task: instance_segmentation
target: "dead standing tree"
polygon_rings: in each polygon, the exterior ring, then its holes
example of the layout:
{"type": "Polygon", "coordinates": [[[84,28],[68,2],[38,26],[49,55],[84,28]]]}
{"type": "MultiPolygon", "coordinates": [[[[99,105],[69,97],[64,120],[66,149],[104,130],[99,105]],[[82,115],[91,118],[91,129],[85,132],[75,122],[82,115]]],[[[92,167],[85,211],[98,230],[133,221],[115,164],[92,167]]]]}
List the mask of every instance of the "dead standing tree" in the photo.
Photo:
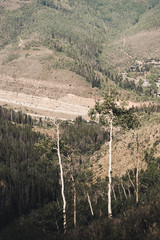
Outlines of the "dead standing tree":
{"type": "Polygon", "coordinates": [[[70,164],[69,165],[70,170],[70,174],[73,186],[73,195],[74,211],[74,226],[76,229],[77,223],[77,197],[76,184],[76,180],[74,174],[74,167],[72,158],[72,154],[71,156],[69,156],[68,155],[67,160],[69,160],[70,164]]]}
{"type": "Polygon", "coordinates": [[[128,110],[124,108],[119,107],[115,102],[115,96],[114,92],[110,92],[105,98],[103,102],[101,104],[98,100],[98,103],[97,101],[94,108],[90,110],[89,115],[93,120],[98,120],[100,124],[107,126],[109,125],[110,132],[109,147],[109,164],[108,179],[109,177],[108,186],[108,218],[112,218],[111,194],[112,192],[112,146],[113,126],[113,122],[115,126],[116,125],[120,125],[123,128],[128,129],[132,129],[138,126],[138,122],[137,117],[136,117],[131,109],[128,110]]]}
{"type": "MultiPolygon", "coordinates": [[[[74,226],[76,229],[77,225],[77,189],[76,189],[80,182],[79,182],[80,180],[78,178],[79,173],[83,171],[81,168],[81,167],[77,161],[76,163],[76,158],[75,151],[71,150],[74,151],[67,156],[63,156],[67,161],[67,165],[68,173],[72,182],[73,190],[73,216],[74,214],[73,218],[74,226]]],[[[84,194],[87,198],[90,209],[91,214],[93,217],[94,213],[91,201],[88,190],[84,190],[84,194]]],[[[87,177],[86,175],[85,184],[83,185],[82,181],[81,183],[83,186],[83,187],[87,185],[88,187],[89,182],[87,177]]]]}
{"type": "Polygon", "coordinates": [[[138,133],[136,137],[137,152],[137,157],[136,155],[137,161],[136,176],[136,203],[138,206],[139,200],[139,144],[138,133]]]}
{"type": "Polygon", "coordinates": [[[135,181],[133,180],[132,179],[128,170],[127,173],[129,181],[130,182],[132,187],[133,187],[135,194],[136,205],[140,204],[139,203],[139,169],[141,168],[140,163],[140,157],[142,153],[140,153],[139,148],[139,137],[137,133],[136,138],[136,143],[134,157],[135,155],[135,171],[136,169],[135,177],[135,181]]]}
{"type": "Polygon", "coordinates": [[[66,212],[66,200],[64,190],[64,178],[63,169],[61,156],[60,147],[60,139],[59,134],[60,136],[59,131],[59,124],[55,122],[54,123],[54,124],[56,128],[57,141],[57,145],[56,148],[53,149],[57,151],[57,152],[59,163],[60,171],[61,187],[61,193],[63,201],[63,222],[64,234],[66,233],[67,227],[66,212]]]}

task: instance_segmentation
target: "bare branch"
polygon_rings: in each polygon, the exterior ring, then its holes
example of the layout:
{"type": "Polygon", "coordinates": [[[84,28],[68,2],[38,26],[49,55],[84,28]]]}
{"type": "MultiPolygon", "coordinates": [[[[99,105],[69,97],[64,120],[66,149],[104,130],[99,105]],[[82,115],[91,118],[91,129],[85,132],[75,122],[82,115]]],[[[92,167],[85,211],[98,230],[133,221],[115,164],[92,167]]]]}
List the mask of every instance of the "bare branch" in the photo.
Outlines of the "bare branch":
{"type": "Polygon", "coordinates": [[[127,174],[130,182],[134,189],[135,189],[135,186],[132,180],[131,179],[130,174],[129,176],[129,171],[127,169],[127,174]]]}

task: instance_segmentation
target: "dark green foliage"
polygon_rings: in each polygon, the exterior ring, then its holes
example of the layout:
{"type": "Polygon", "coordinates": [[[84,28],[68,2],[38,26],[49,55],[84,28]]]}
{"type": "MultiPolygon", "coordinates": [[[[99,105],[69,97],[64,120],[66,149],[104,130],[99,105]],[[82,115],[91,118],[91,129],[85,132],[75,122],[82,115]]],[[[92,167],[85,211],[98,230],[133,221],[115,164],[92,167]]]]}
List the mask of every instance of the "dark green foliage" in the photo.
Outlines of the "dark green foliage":
{"type": "Polygon", "coordinates": [[[116,116],[115,126],[116,125],[120,125],[122,128],[130,130],[131,129],[133,129],[139,126],[139,122],[137,117],[134,113],[133,109],[129,109],[129,110],[122,108],[117,108],[113,109],[113,114],[115,114],[116,116]]]}
{"type": "Polygon", "coordinates": [[[120,87],[126,90],[130,90],[133,91],[139,95],[142,95],[144,92],[144,88],[140,85],[135,84],[135,81],[133,80],[128,80],[128,78],[127,78],[123,80],[121,75],[118,76],[117,73],[116,75],[112,75],[112,80],[120,87]]]}
{"type": "Polygon", "coordinates": [[[142,86],[136,85],[134,80],[128,81],[130,80],[126,79],[122,81],[117,84],[124,89],[133,90],[138,94],[141,95],[143,92],[144,91],[142,86]]]}
{"type": "Polygon", "coordinates": [[[89,115],[91,118],[91,119],[95,120],[98,114],[99,120],[99,122],[103,125],[107,125],[111,118],[112,120],[113,118],[113,123],[114,125],[118,125],[125,129],[129,129],[127,130],[133,129],[139,126],[139,122],[137,117],[134,112],[133,109],[126,109],[123,107],[119,107],[115,102],[115,92],[111,93],[105,97],[103,103],[96,102],[94,109],[91,109],[89,115]]]}
{"type": "MultiPolygon", "coordinates": [[[[48,139],[38,136],[32,152],[32,145],[30,147],[31,154],[38,151],[38,158],[35,163],[33,154],[32,162],[28,161],[25,170],[22,166],[21,161],[14,166],[21,166],[20,171],[12,166],[12,172],[7,164],[1,163],[0,169],[1,183],[10,184],[10,193],[14,198],[14,206],[10,207],[9,212],[13,216],[9,215],[8,221],[14,221],[14,212],[17,200],[20,211],[17,217],[25,213],[30,214],[21,218],[2,231],[0,236],[4,240],[25,239],[29,240],[34,238],[38,240],[71,239],[109,239],[121,240],[144,239],[158,239],[160,226],[159,215],[159,198],[160,174],[159,169],[160,159],[154,157],[154,151],[146,152],[145,159],[148,163],[148,167],[146,171],[141,171],[139,175],[140,186],[139,207],[133,208],[135,204],[135,191],[129,179],[129,175],[134,184],[136,171],[129,171],[121,179],[117,178],[113,178],[113,184],[116,200],[112,194],[113,210],[113,220],[105,219],[107,212],[107,186],[108,178],[104,181],[98,179],[93,185],[92,176],[87,170],[83,171],[81,169],[76,177],[77,201],[77,222],[79,227],[75,230],[70,230],[73,226],[73,198],[72,185],[67,174],[65,176],[65,191],[67,198],[67,220],[69,229],[65,239],[62,233],[63,229],[62,224],[62,207],[61,198],[58,192],[58,177],[54,169],[50,163],[54,154],[51,150],[54,144],[48,139]],[[32,194],[33,198],[29,198],[33,206],[27,205],[27,208],[23,209],[26,203],[27,193],[27,187],[29,187],[32,178],[32,184],[31,189],[35,185],[32,194]],[[89,191],[94,211],[94,219],[91,215],[85,191],[89,191]],[[122,183],[126,191],[127,198],[125,197],[121,183],[122,183]],[[30,212],[35,207],[37,210],[30,212]],[[35,197],[36,202],[32,201],[35,197]],[[17,173],[19,178],[17,182],[17,173]],[[22,191],[25,186],[25,192],[22,191]],[[21,191],[24,195],[22,198],[21,191]],[[22,206],[20,199],[22,199],[22,206]],[[57,193],[55,196],[55,190],[57,193]]],[[[75,123],[81,125],[83,120],[79,117],[75,123]]],[[[5,190],[6,197],[9,201],[10,194],[5,190]]],[[[4,207],[3,209],[4,213],[3,220],[7,217],[4,207]]],[[[4,197],[3,185],[1,186],[1,192],[4,197]]],[[[6,202],[1,199],[1,206],[6,202]]],[[[20,145],[23,143],[23,138],[21,137],[20,145]]],[[[20,131],[24,128],[19,127],[20,131]]],[[[22,161],[24,166],[24,159],[22,161]]]]}
{"type": "MultiPolygon", "coordinates": [[[[86,162],[79,162],[79,153],[84,160],[86,155],[93,153],[106,139],[107,133],[102,131],[98,124],[90,123],[86,122],[79,116],[74,123],[66,122],[62,124],[62,128],[60,145],[63,161],[65,181],[65,191],[67,202],[67,215],[68,233],[64,238],[63,233],[62,199],[60,193],[58,160],[56,150],[54,150],[56,143],[50,139],[38,133],[31,131],[31,126],[23,125],[19,124],[28,120],[22,114],[18,113],[15,119],[18,123],[12,123],[11,118],[14,112],[1,108],[0,116],[0,214],[1,230],[0,239],[5,240],[24,239],[28,240],[33,239],[37,240],[84,239],[113,239],[118,240],[147,239],[158,239],[160,226],[159,218],[160,164],[160,159],[154,156],[154,148],[145,153],[145,160],[148,165],[147,169],[139,172],[139,205],[135,209],[135,191],[134,187],[131,183],[135,184],[136,174],[136,169],[128,171],[120,180],[118,177],[112,179],[114,194],[112,192],[113,216],[113,220],[107,220],[107,189],[108,177],[104,180],[99,179],[95,179],[86,162]],[[71,179],[72,172],[75,180],[77,195],[77,229],[73,231],[73,187],[71,179]],[[87,192],[89,193],[94,212],[94,216],[91,215],[89,205],[87,199],[87,192]],[[74,153],[71,163],[67,157],[72,153],[74,153]]],[[[114,115],[119,117],[123,123],[120,125],[126,124],[123,114],[129,123],[131,121],[132,128],[132,116],[130,120],[130,114],[123,109],[118,108],[111,99],[106,97],[105,108],[105,113],[110,113],[111,108],[114,115]]],[[[97,110],[101,112],[103,109],[101,105],[97,103],[97,110]]],[[[154,143],[154,147],[159,146],[159,139],[154,143]]],[[[131,126],[127,123],[128,129],[131,126]]]]}
{"type": "Polygon", "coordinates": [[[77,55],[76,57],[76,61],[74,65],[72,67],[71,65],[70,71],[71,69],[74,73],[75,72],[83,77],[89,82],[91,83],[93,88],[95,87],[100,88],[101,86],[102,81],[103,83],[103,79],[104,78],[100,77],[100,75],[96,74],[95,70],[99,69],[99,64],[92,64],[87,62],[87,63],[80,61],[82,60],[77,61],[77,55]]]}
{"type": "Polygon", "coordinates": [[[160,222],[159,218],[160,206],[160,202],[158,198],[154,200],[144,206],[140,206],[137,208],[134,207],[115,218],[111,220],[104,218],[100,218],[99,220],[95,220],[87,226],[82,226],[68,231],[65,237],[61,234],[51,232],[47,231],[43,231],[43,229],[31,224],[29,221],[21,222],[21,226],[17,224],[12,225],[10,228],[6,229],[2,232],[1,236],[3,240],[22,240],[20,239],[29,240],[33,239],[38,240],[63,240],[61,239],[70,240],[82,240],[86,239],[93,240],[108,240],[112,239],[117,240],[148,240],[153,239],[158,240],[160,233],[160,222]]]}
{"type": "Polygon", "coordinates": [[[142,106],[138,107],[132,107],[135,112],[144,112],[148,114],[155,112],[159,113],[160,111],[160,105],[158,104],[150,104],[147,106],[146,104],[142,104],[142,106]]]}
{"type": "MultiPolygon", "coordinates": [[[[159,170],[160,163],[160,159],[159,157],[155,158],[154,155],[154,148],[150,149],[150,152],[147,152],[146,151],[144,160],[147,162],[148,166],[146,171],[142,171],[140,178],[141,185],[140,186],[140,191],[142,196],[143,202],[144,200],[145,199],[154,199],[156,195],[159,195],[160,187],[160,168],[159,170]]],[[[156,143],[159,144],[159,142],[156,143]]]]}
{"type": "Polygon", "coordinates": [[[33,122],[33,121],[30,115],[25,114],[20,111],[16,112],[12,109],[7,109],[0,106],[0,118],[1,120],[5,120],[17,123],[18,124],[26,124],[30,126],[32,126],[33,122]]]}
{"type": "Polygon", "coordinates": [[[125,232],[123,240],[124,239],[134,240],[137,239],[148,239],[146,240],[153,239],[159,239],[160,230],[159,211],[159,199],[155,199],[157,200],[151,202],[145,206],[142,206],[137,209],[131,209],[133,210],[127,212],[126,219],[123,224],[125,230],[123,231],[125,232]]]}
{"type": "Polygon", "coordinates": [[[65,143],[67,145],[73,150],[82,154],[90,154],[99,149],[102,144],[108,139],[108,132],[104,131],[98,124],[92,123],[88,123],[85,121],[80,117],[78,117],[74,123],[65,122],[62,126],[63,130],[61,137],[62,139],[65,143]]]}
{"type": "MultiPolygon", "coordinates": [[[[53,149],[53,143],[48,139],[45,140],[44,136],[32,131],[30,126],[20,126],[5,120],[8,111],[1,108],[0,127],[0,193],[1,197],[0,206],[0,219],[1,227],[5,226],[9,222],[25,213],[29,213],[31,209],[37,208],[42,206],[49,201],[55,201],[57,198],[58,185],[57,187],[58,175],[57,164],[52,163],[54,156],[53,149]],[[40,151],[40,147],[43,143],[43,150],[40,151]],[[47,142],[46,145],[44,143],[47,142]]],[[[18,114],[19,118],[15,120],[21,123],[23,120],[22,115],[18,114]]]]}
{"type": "MultiPolygon", "coordinates": [[[[60,232],[62,229],[62,200],[60,195],[59,174],[57,152],[52,148],[56,148],[56,142],[50,141],[52,140],[31,130],[32,119],[20,112],[16,113],[14,111],[0,108],[0,182],[1,186],[0,191],[1,195],[0,208],[0,213],[1,229],[7,225],[23,215],[29,214],[32,211],[29,222],[20,223],[24,226],[21,229],[18,225],[13,226],[18,229],[20,236],[23,236],[23,229],[25,234],[25,228],[29,228],[32,221],[34,228],[32,233],[42,227],[47,231],[57,231],[57,225],[60,232]],[[34,212],[33,209],[40,209],[34,212]],[[26,122],[26,125],[21,124],[26,122]]],[[[75,123],[63,123],[62,138],[60,142],[61,155],[67,157],[71,150],[76,153],[87,154],[92,153],[99,148],[102,143],[106,140],[107,133],[100,128],[97,124],[85,122],[81,117],[78,117],[75,123]],[[70,138],[67,137],[70,133],[70,138]]],[[[88,189],[86,183],[92,182],[92,175],[88,170],[76,172],[81,167],[76,166],[76,155],[74,159],[75,170],[75,174],[77,193],[81,197],[77,199],[77,211],[79,216],[77,220],[79,225],[86,223],[91,220],[91,216],[88,203],[86,206],[87,199],[85,191],[88,189]]],[[[64,168],[66,165],[65,176],[65,189],[67,196],[67,202],[69,202],[67,209],[68,227],[73,227],[73,213],[72,184],[70,180],[70,172],[67,170],[69,162],[64,161],[64,168]]],[[[9,229],[12,231],[12,225],[9,229]]]]}
{"type": "MultiPolygon", "coordinates": [[[[113,74],[111,74],[111,78],[116,84],[117,85],[121,88],[126,89],[124,90],[129,90],[134,91],[137,95],[141,96],[144,95],[150,97],[154,97],[157,92],[157,88],[158,89],[152,78],[149,85],[151,86],[143,87],[141,83],[137,84],[136,84],[135,80],[130,80],[127,78],[123,79],[121,75],[113,74]]],[[[156,77],[153,76],[155,75],[151,75],[157,82],[158,77],[159,76],[155,74],[156,77]]],[[[145,71],[147,71],[146,68],[145,71]]]]}
{"type": "Polygon", "coordinates": [[[52,0],[38,0],[38,4],[39,3],[45,6],[57,9],[58,8],[54,3],[52,0]]]}

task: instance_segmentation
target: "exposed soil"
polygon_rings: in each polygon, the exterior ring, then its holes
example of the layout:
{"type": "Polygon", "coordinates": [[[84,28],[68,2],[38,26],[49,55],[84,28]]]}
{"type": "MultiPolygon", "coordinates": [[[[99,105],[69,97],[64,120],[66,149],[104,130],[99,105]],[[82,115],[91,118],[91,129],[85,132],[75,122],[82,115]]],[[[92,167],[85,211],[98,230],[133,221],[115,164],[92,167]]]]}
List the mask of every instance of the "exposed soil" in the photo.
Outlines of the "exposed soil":
{"type": "Polygon", "coordinates": [[[9,10],[14,10],[18,8],[23,4],[27,4],[26,3],[28,4],[32,1],[18,0],[20,1],[16,0],[0,0],[0,5],[1,5],[5,8],[9,10]]]}
{"type": "Polygon", "coordinates": [[[41,97],[34,95],[26,94],[18,92],[7,91],[3,90],[0,89],[0,104],[6,106],[7,103],[8,107],[12,107],[15,109],[23,110],[23,112],[26,112],[34,116],[45,118],[52,118],[73,119],[78,116],[82,116],[84,119],[88,119],[88,112],[90,108],[94,106],[94,99],[81,97],[71,94],[67,94],[64,98],[57,100],[46,97],[41,97]]]}
{"type": "MultiPolygon", "coordinates": [[[[53,59],[59,61],[53,52],[43,47],[39,48],[36,51],[32,49],[26,50],[21,47],[15,50],[19,57],[9,61],[9,56],[14,56],[12,48],[8,47],[5,49],[1,50],[0,63],[0,104],[13,108],[17,110],[21,110],[35,116],[54,118],[73,119],[80,115],[85,119],[89,119],[88,114],[89,109],[94,106],[95,100],[95,89],[92,89],[91,85],[78,75],[68,70],[56,69],[48,68],[53,59]],[[51,58],[51,61],[47,61],[48,58],[51,58]]],[[[25,44],[20,37],[18,45],[25,44]]]]}

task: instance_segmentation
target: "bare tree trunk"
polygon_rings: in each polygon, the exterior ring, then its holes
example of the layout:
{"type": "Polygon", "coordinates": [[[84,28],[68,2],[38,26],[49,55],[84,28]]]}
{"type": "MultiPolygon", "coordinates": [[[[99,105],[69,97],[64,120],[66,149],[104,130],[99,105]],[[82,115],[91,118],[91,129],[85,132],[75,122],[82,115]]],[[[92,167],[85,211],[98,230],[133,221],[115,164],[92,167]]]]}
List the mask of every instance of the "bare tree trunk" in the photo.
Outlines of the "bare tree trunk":
{"type": "Polygon", "coordinates": [[[91,202],[88,192],[87,193],[88,201],[90,208],[92,216],[94,215],[94,214],[91,202]]]}
{"type": "Polygon", "coordinates": [[[139,147],[138,134],[137,135],[136,141],[137,143],[137,163],[136,178],[136,203],[138,206],[139,198],[139,147]]]}
{"type": "Polygon", "coordinates": [[[121,180],[121,184],[124,194],[124,195],[127,200],[127,196],[125,188],[123,184],[122,179],[121,180]]]}
{"type": "Polygon", "coordinates": [[[73,198],[74,208],[74,226],[76,229],[76,201],[77,195],[76,188],[76,184],[74,176],[74,170],[73,166],[72,157],[71,156],[69,157],[68,158],[70,162],[70,166],[69,164],[71,174],[71,178],[73,185],[73,197],[74,199],[73,198]]]}
{"type": "MultiPolygon", "coordinates": [[[[136,178],[136,203],[138,206],[139,198],[139,182],[138,177],[139,179],[139,172],[138,167],[137,165],[136,178]]],[[[137,164],[138,166],[138,163],[137,164]]]]}
{"type": "Polygon", "coordinates": [[[113,133],[112,124],[112,117],[110,120],[110,135],[109,150],[109,168],[108,175],[109,179],[108,186],[108,217],[111,218],[112,218],[112,214],[111,199],[111,192],[112,176],[112,131],[113,133]]]}
{"type": "Polygon", "coordinates": [[[77,194],[76,189],[74,186],[74,226],[76,229],[76,198],[77,194]]]}
{"type": "Polygon", "coordinates": [[[131,178],[128,170],[127,169],[127,174],[130,182],[134,189],[135,191],[135,186],[131,178]]]}
{"type": "Polygon", "coordinates": [[[118,183],[118,189],[120,197],[121,202],[122,200],[122,196],[120,188],[120,185],[118,183]]]}
{"type": "Polygon", "coordinates": [[[73,174],[71,174],[71,176],[73,184],[74,198],[74,226],[76,229],[76,196],[77,194],[75,184],[75,180],[73,176],[73,174]]]}
{"type": "Polygon", "coordinates": [[[114,188],[114,186],[112,186],[112,189],[115,202],[117,199],[114,188]]]}
{"type": "Polygon", "coordinates": [[[128,185],[127,188],[129,197],[131,197],[131,193],[128,185]]]}
{"type": "Polygon", "coordinates": [[[56,223],[57,231],[59,234],[59,228],[57,220],[56,223]]]}
{"type": "Polygon", "coordinates": [[[138,135],[137,133],[136,140],[137,148],[136,157],[137,161],[136,166],[137,164],[136,169],[135,184],[133,182],[131,179],[131,178],[128,171],[127,172],[129,180],[134,189],[134,190],[136,197],[136,203],[138,206],[139,200],[139,144],[138,135]]]}
{"type": "Polygon", "coordinates": [[[59,162],[60,169],[61,185],[61,191],[63,202],[63,220],[64,234],[65,234],[67,229],[66,214],[66,201],[64,191],[64,183],[63,170],[61,156],[60,149],[59,130],[59,126],[60,125],[56,124],[57,132],[57,151],[59,162]]]}

